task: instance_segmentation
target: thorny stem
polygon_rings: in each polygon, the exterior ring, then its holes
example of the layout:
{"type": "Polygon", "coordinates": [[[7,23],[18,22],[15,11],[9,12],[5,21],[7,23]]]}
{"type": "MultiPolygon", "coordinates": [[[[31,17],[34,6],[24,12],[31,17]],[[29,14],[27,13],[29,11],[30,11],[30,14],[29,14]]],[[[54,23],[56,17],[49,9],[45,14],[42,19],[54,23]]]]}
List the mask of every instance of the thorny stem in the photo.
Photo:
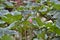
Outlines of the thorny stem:
{"type": "Polygon", "coordinates": [[[25,40],[27,40],[27,30],[25,28],[25,40]]]}
{"type": "Polygon", "coordinates": [[[32,28],[32,26],[29,31],[31,32],[29,32],[30,34],[30,39],[28,40],[32,40],[33,37],[32,32],[33,31],[32,28]]]}

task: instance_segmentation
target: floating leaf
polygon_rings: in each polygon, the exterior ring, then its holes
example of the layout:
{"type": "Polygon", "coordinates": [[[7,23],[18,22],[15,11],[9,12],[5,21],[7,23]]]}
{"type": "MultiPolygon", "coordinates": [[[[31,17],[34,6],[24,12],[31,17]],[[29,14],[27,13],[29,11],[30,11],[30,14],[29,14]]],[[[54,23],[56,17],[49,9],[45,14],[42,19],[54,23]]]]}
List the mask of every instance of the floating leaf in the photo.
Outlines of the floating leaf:
{"type": "Polygon", "coordinates": [[[22,15],[14,15],[14,16],[10,14],[6,14],[8,15],[2,17],[2,20],[8,23],[9,24],[15,21],[17,21],[21,19],[22,17],[22,15]]]}
{"type": "Polygon", "coordinates": [[[5,35],[0,39],[3,40],[14,40],[11,36],[7,35],[5,35]]]}

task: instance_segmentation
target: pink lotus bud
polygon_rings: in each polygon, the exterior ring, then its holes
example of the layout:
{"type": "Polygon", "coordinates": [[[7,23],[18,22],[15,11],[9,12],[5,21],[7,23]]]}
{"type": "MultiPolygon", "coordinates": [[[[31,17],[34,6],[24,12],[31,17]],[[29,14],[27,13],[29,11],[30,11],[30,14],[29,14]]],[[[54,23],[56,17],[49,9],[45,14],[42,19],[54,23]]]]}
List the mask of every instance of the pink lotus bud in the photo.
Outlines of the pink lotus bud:
{"type": "Polygon", "coordinates": [[[32,23],[32,18],[31,19],[30,17],[29,22],[32,23]]]}

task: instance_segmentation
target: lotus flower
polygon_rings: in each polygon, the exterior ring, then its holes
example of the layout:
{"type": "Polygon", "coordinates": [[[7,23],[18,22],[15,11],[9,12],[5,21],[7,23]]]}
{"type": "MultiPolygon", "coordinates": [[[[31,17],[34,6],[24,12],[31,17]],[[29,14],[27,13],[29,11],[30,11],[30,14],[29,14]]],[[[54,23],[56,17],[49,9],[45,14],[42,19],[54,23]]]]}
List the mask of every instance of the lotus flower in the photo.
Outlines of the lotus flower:
{"type": "Polygon", "coordinates": [[[32,23],[32,18],[31,19],[30,17],[29,22],[32,23]]]}

